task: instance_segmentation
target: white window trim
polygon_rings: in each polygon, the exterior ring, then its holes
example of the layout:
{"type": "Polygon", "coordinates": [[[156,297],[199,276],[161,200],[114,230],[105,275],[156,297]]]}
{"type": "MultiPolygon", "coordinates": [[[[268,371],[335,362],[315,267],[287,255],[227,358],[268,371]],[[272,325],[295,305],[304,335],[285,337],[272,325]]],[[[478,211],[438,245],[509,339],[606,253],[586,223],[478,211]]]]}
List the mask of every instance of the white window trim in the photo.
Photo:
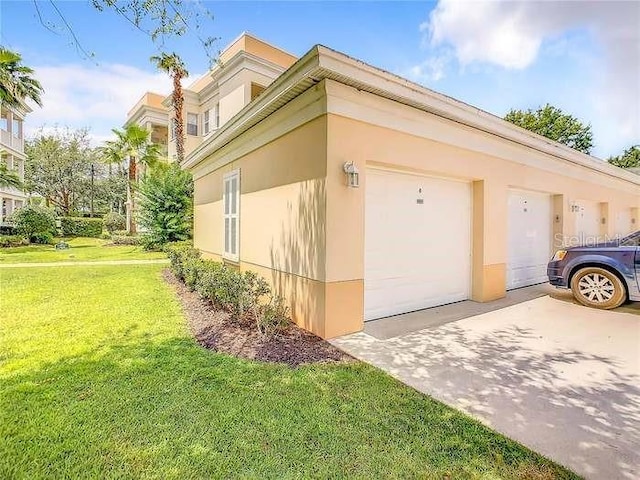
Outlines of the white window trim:
{"type": "Polygon", "coordinates": [[[203,136],[205,136],[209,134],[211,130],[210,128],[210,124],[211,116],[210,110],[205,110],[207,111],[204,111],[202,116],[203,120],[203,136]]]}
{"type": "Polygon", "coordinates": [[[223,258],[231,261],[238,262],[239,260],[240,236],[240,227],[241,191],[241,186],[240,169],[236,169],[223,175],[223,230],[223,258]],[[227,182],[235,177],[237,180],[237,186],[236,213],[234,214],[225,212],[225,207],[227,203],[227,182]],[[226,251],[226,243],[227,233],[226,229],[227,219],[230,220],[229,225],[232,221],[236,221],[235,254],[226,251]]]}
{"type": "Polygon", "coordinates": [[[186,125],[187,135],[192,136],[198,136],[199,124],[199,116],[197,113],[191,112],[187,112],[186,119],[186,125]],[[191,125],[195,125],[196,129],[196,133],[195,134],[189,133],[189,126],[191,125]],[[189,123],[189,115],[195,116],[195,123],[189,123]]]}

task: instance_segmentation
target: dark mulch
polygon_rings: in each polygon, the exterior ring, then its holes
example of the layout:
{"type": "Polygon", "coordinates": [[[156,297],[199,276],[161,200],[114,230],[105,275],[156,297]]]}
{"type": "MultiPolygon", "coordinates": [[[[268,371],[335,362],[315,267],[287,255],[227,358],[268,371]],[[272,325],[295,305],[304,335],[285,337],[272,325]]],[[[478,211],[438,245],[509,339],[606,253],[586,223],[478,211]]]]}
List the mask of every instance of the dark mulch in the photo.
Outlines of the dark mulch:
{"type": "Polygon", "coordinates": [[[203,299],[195,292],[190,291],[169,269],[164,269],[163,276],[165,281],[171,285],[177,293],[188,321],[189,326],[197,341],[206,348],[233,355],[237,357],[275,363],[283,363],[293,367],[305,364],[324,362],[336,362],[353,361],[353,358],[317,336],[292,324],[286,331],[271,337],[262,335],[253,324],[233,321],[228,313],[217,309],[208,301],[203,299]]]}

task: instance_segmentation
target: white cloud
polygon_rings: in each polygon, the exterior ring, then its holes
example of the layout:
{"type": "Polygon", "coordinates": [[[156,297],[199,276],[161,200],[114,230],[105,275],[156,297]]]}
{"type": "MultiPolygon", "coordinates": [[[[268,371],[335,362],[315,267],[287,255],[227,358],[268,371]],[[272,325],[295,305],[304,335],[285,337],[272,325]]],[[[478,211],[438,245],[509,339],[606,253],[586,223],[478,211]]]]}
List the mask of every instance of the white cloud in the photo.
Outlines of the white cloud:
{"type": "MultiPolygon", "coordinates": [[[[130,66],[118,64],[105,64],[97,66],[78,64],[67,64],[58,66],[35,66],[34,70],[44,89],[43,108],[34,107],[33,112],[27,117],[26,126],[27,134],[32,134],[43,126],[48,127],[56,125],[78,128],[89,127],[94,144],[111,137],[110,128],[120,128],[125,121],[127,113],[147,90],[159,93],[168,93],[171,88],[171,81],[166,74],[159,72],[151,72],[130,66]]],[[[188,79],[182,83],[188,84],[188,79]]]]}
{"type": "Polygon", "coordinates": [[[441,0],[420,28],[424,35],[423,43],[432,49],[431,63],[442,57],[441,51],[451,51],[453,56],[462,67],[472,64],[490,64],[509,70],[522,70],[533,65],[541,54],[542,45],[562,45],[562,36],[573,31],[582,30],[590,34],[600,50],[592,53],[591,78],[584,78],[588,95],[583,101],[593,104],[594,115],[604,117],[592,119],[594,127],[599,124],[604,137],[595,141],[605,143],[605,149],[624,142],[640,142],[640,2],[584,1],[565,2],[519,1],[506,0],[463,2],[452,0],[441,0]]]}

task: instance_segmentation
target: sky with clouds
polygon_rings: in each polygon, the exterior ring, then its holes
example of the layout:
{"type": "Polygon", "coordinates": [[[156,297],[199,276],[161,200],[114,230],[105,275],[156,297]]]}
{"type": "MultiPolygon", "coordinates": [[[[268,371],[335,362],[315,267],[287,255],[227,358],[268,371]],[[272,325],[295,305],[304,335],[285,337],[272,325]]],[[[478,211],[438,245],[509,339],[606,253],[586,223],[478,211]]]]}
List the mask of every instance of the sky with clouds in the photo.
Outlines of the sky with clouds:
{"type": "MultiPolygon", "coordinates": [[[[617,154],[630,145],[640,143],[640,2],[587,1],[471,1],[442,0],[430,2],[203,2],[215,17],[201,25],[208,35],[220,38],[215,45],[220,50],[243,31],[248,31],[299,56],[318,42],[404,77],[502,117],[510,108],[534,108],[550,102],[593,126],[595,141],[594,154],[601,157],[617,154]]],[[[50,2],[19,1],[3,0],[0,6],[0,43],[23,54],[24,63],[33,67],[45,88],[44,109],[35,108],[28,120],[28,132],[55,126],[89,127],[96,143],[109,137],[111,128],[121,126],[128,111],[146,90],[169,93],[170,80],[154,69],[148,58],[158,52],[150,39],[112,12],[97,12],[87,0],[54,1],[85,50],[94,54],[90,59],[79,51],[50,2]]],[[[179,52],[194,77],[207,71],[208,59],[196,38],[188,32],[185,37],[169,41],[165,48],[179,52]]]]}

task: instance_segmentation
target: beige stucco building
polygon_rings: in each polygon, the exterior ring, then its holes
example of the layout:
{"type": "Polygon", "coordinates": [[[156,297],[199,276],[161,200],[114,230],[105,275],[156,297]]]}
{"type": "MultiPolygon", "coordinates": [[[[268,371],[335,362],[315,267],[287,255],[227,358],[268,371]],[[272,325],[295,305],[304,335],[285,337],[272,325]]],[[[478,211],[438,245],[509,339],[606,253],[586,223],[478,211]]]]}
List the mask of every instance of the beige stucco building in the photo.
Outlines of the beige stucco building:
{"type": "MultiPolygon", "coordinates": [[[[24,180],[24,173],[26,156],[24,150],[24,130],[23,126],[26,115],[31,111],[28,106],[23,105],[19,108],[9,108],[7,105],[0,102],[0,161],[7,165],[9,169],[15,171],[21,180],[24,180]]],[[[0,186],[0,224],[5,223],[10,215],[17,209],[25,205],[27,198],[24,192],[13,187],[0,186]]]]}
{"type": "MultiPolygon", "coordinates": [[[[296,57],[245,32],[233,41],[221,52],[217,64],[208,72],[183,89],[184,95],[183,115],[185,138],[185,154],[190,153],[205,140],[214,134],[232,117],[264,91],[266,87],[296,61],[296,57]]],[[[176,160],[176,146],[175,129],[171,127],[174,121],[174,115],[171,108],[171,96],[147,91],[128,113],[125,125],[133,123],[143,126],[152,132],[152,141],[161,145],[170,160],[176,160]]]]}
{"type": "Polygon", "coordinates": [[[246,105],[190,152],[183,166],[195,175],[195,245],[208,257],[261,273],[290,303],[295,322],[325,338],[362,330],[364,321],[466,299],[484,302],[503,297],[507,290],[546,281],[546,265],[554,250],[564,244],[596,240],[637,230],[640,201],[640,177],[515,126],[485,112],[324,47],[316,46],[278,77],[260,96],[246,105]],[[358,187],[351,186],[344,167],[352,162],[359,174],[358,187]]]}

